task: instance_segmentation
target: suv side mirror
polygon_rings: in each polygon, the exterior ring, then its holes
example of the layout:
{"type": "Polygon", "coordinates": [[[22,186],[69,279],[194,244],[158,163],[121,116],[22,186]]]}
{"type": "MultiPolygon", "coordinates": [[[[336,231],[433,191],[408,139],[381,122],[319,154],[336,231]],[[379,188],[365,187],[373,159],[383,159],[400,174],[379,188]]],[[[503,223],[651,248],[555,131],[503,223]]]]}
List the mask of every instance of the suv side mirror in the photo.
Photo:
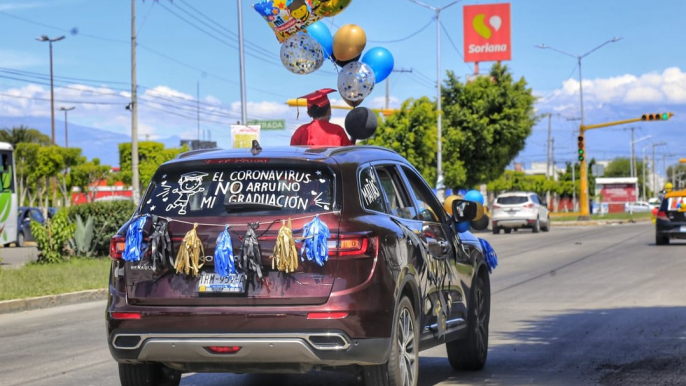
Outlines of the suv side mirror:
{"type": "Polygon", "coordinates": [[[471,221],[476,217],[477,211],[477,205],[475,202],[457,199],[452,202],[453,216],[454,220],[457,222],[471,221]]]}

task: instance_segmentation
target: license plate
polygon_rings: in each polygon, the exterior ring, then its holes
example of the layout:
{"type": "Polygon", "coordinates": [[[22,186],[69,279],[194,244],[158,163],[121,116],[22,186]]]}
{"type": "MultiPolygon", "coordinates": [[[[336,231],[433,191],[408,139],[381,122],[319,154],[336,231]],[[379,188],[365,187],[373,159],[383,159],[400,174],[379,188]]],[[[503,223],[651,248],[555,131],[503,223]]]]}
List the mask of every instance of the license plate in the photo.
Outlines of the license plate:
{"type": "Polygon", "coordinates": [[[686,226],[680,226],[680,232],[686,233],[686,226]]]}
{"type": "Polygon", "coordinates": [[[230,274],[225,277],[212,273],[201,273],[198,282],[198,293],[230,293],[241,294],[245,292],[246,286],[246,276],[243,274],[230,274]]]}

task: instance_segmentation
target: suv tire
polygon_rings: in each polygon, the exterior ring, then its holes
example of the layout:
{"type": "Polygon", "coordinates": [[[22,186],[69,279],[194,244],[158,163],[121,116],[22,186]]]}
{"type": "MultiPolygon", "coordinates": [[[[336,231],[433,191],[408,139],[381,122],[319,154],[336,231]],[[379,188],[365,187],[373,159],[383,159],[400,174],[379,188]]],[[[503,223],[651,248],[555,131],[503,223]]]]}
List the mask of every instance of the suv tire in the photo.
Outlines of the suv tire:
{"type": "Polygon", "coordinates": [[[364,367],[363,372],[365,386],[416,386],[418,382],[419,366],[419,328],[415,314],[410,301],[407,297],[403,297],[398,305],[391,335],[391,348],[389,360],[386,364],[364,367]]]}
{"type": "Polygon", "coordinates": [[[539,233],[540,229],[540,220],[537,218],[532,227],[532,233],[539,233]]]}
{"type": "Polygon", "coordinates": [[[119,363],[119,373],[120,381],[122,386],[179,386],[181,378],[181,371],[171,369],[160,364],[125,364],[119,363]]]}
{"type": "Polygon", "coordinates": [[[550,217],[548,216],[547,220],[545,224],[546,224],[545,226],[541,226],[541,230],[545,232],[546,232],[550,231],[551,225],[550,221],[550,217]]]}
{"type": "Polygon", "coordinates": [[[493,234],[497,234],[496,235],[500,233],[500,228],[496,226],[493,226],[492,230],[493,234]]]}
{"type": "Polygon", "coordinates": [[[656,235],[656,245],[668,245],[670,241],[668,236],[658,234],[657,232],[656,235]]]}
{"type": "Polygon", "coordinates": [[[470,306],[468,317],[468,333],[466,339],[454,340],[446,343],[446,349],[449,361],[452,367],[456,370],[467,370],[471,371],[480,370],[485,366],[488,350],[488,337],[490,314],[490,285],[479,276],[475,280],[471,293],[472,308],[470,306]]]}
{"type": "Polygon", "coordinates": [[[17,239],[16,243],[17,247],[23,247],[24,245],[25,237],[23,232],[19,232],[17,235],[17,239]]]}

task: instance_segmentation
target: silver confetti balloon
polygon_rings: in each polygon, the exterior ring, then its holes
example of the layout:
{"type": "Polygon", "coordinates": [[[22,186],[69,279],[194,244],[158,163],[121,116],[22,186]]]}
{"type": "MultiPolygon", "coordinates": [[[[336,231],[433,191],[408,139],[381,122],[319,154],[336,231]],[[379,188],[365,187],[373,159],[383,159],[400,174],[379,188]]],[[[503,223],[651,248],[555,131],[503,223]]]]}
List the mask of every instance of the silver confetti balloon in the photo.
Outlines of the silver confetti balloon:
{"type": "Polygon", "coordinates": [[[368,96],[373,90],[375,83],[375,76],[371,67],[365,63],[356,61],[346,64],[341,70],[338,75],[338,90],[340,94],[345,100],[353,102],[360,102],[368,96]]]}
{"type": "Polygon", "coordinates": [[[312,37],[303,33],[301,33],[291,37],[282,43],[280,51],[280,57],[283,64],[288,70],[296,74],[308,74],[314,72],[322,66],[324,59],[324,54],[321,45],[312,37]]]}

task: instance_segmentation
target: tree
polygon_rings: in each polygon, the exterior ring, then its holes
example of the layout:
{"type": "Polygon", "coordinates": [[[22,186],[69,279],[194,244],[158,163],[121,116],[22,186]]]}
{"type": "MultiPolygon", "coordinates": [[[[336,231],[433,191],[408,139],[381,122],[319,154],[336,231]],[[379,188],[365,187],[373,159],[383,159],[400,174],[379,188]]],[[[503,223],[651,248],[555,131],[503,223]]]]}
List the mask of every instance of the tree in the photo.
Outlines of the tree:
{"type": "Polygon", "coordinates": [[[399,111],[389,117],[379,125],[374,137],[364,142],[365,144],[382,146],[394,150],[404,157],[419,170],[426,181],[436,181],[436,163],[437,141],[436,118],[436,105],[426,97],[415,99],[409,99],[405,101],[399,111]]]}
{"type": "MultiPolygon", "coordinates": [[[[139,143],[139,179],[142,186],[147,186],[158,167],[165,162],[173,159],[179,154],[189,150],[186,145],[180,148],[173,148],[165,149],[163,143],[148,141],[143,141],[139,143]]],[[[132,181],[131,142],[119,144],[120,165],[121,169],[120,176],[121,180],[130,185],[132,181]]]]}
{"type": "Polygon", "coordinates": [[[536,119],[533,107],[535,98],[523,77],[516,83],[505,65],[495,64],[491,69],[489,76],[479,77],[474,81],[466,84],[461,83],[452,71],[448,71],[448,78],[442,91],[446,125],[443,133],[444,147],[443,155],[447,186],[457,186],[461,185],[469,187],[498,178],[514,158],[524,147],[526,138],[530,135],[536,119]],[[465,174],[464,181],[458,177],[465,174]]]}
{"type": "Polygon", "coordinates": [[[107,165],[101,165],[99,158],[94,158],[92,161],[84,162],[72,168],[70,173],[73,186],[78,186],[86,196],[88,202],[92,202],[95,192],[90,192],[90,187],[95,182],[107,178],[112,166],[107,165]]]}
{"type": "Polygon", "coordinates": [[[19,143],[37,143],[43,145],[51,145],[52,143],[51,138],[35,129],[32,129],[22,125],[11,129],[3,128],[0,132],[0,141],[10,143],[15,149],[19,143]]]}
{"type": "MultiPolygon", "coordinates": [[[[630,177],[631,173],[630,158],[617,157],[611,161],[605,169],[604,176],[609,178],[614,177],[630,177]]],[[[638,191],[641,192],[643,188],[644,183],[642,169],[643,171],[643,161],[636,159],[636,175],[638,179],[638,191]]]]}
{"type": "Polygon", "coordinates": [[[19,203],[24,204],[28,198],[29,206],[34,206],[37,190],[37,186],[38,182],[35,177],[35,169],[37,165],[37,153],[41,146],[39,143],[28,143],[24,142],[16,145],[15,154],[16,174],[18,182],[18,191],[19,203]]]}

